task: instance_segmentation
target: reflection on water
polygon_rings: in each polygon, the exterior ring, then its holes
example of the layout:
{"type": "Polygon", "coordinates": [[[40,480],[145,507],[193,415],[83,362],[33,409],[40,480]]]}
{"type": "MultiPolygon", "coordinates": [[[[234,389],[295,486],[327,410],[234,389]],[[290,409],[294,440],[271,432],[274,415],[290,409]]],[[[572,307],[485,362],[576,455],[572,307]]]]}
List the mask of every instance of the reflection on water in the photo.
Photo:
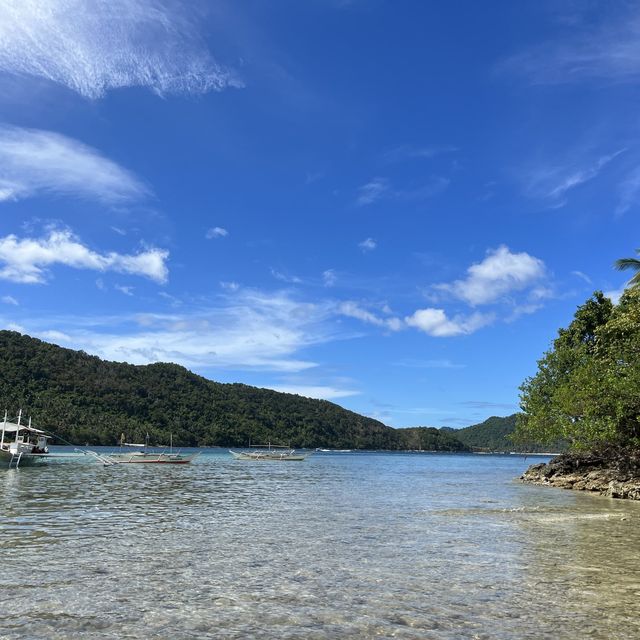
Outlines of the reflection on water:
{"type": "Polygon", "coordinates": [[[530,462],[517,457],[398,454],[318,454],[302,463],[255,463],[232,460],[228,454],[210,452],[186,466],[105,466],[76,462],[0,471],[0,545],[3,560],[0,575],[0,638],[368,638],[379,637],[445,639],[588,638],[607,640],[640,637],[640,505],[514,482],[530,462]]]}

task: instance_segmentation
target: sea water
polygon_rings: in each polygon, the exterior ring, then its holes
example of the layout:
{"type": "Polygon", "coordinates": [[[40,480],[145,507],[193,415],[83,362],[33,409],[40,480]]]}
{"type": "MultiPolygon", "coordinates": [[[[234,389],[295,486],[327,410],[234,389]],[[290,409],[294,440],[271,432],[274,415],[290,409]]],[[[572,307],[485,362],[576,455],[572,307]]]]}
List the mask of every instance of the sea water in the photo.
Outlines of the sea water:
{"type": "Polygon", "coordinates": [[[104,465],[77,461],[0,471],[0,638],[58,639],[327,638],[522,639],[640,639],[640,504],[520,483],[516,478],[536,459],[517,456],[441,455],[422,453],[318,453],[303,462],[234,461],[226,451],[205,451],[192,465],[104,465]]]}

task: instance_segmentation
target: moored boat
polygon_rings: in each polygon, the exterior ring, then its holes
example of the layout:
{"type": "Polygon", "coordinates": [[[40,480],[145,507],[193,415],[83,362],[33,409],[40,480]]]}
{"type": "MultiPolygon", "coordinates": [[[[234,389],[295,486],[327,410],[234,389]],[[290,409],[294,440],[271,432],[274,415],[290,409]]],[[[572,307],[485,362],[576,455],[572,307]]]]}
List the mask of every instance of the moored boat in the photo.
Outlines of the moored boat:
{"type": "Polygon", "coordinates": [[[31,464],[41,461],[49,457],[48,440],[52,439],[44,431],[31,427],[31,417],[27,424],[21,424],[22,416],[22,410],[20,410],[16,422],[10,422],[6,411],[0,427],[0,463],[4,466],[17,468],[22,465],[31,464]]]}
{"type": "Polygon", "coordinates": [[[228,450],[235,459],[242,460],[269,461],[301,461],[307,458],[312,452],[301,453],[292,448],[279,445],[273,445],[269,443],[266,445],[251,445],[254,449],[236,451],[234,450],[228,450]]]}
{"type": "Polygon", "coordinates": [[[169,450],[165,450],[158,452],[148,451],[148,444],[149,436],[146,437],[145,444],[131,444],[124,442],[124,434],[122,434],[120,444],[120,451],[108,454],[104,457],[114,464],[187,464],[192,462],[199,454],[199,452],[191,453],[182,453],[173,451],[172,435],[169,450]],[[140,451],[122,452],[123,447],[137,447],[144,449],[140,451]]]}

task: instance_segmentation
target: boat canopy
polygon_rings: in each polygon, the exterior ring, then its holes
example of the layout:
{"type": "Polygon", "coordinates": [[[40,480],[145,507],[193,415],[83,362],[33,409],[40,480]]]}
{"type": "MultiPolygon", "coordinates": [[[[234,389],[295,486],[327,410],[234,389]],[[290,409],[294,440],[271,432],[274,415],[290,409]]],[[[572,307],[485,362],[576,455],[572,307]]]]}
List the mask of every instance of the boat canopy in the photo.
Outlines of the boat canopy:
{"type": "Polygon", "coordinates": [[[19,425],[16,423],[8,422],[4,422],[0,421],[0,431],[4,430],[6,434],[7,433],[14,433],[17,431],[26,431],[31,433],[42,434],[46,432],[26,425],[19,425]]]}

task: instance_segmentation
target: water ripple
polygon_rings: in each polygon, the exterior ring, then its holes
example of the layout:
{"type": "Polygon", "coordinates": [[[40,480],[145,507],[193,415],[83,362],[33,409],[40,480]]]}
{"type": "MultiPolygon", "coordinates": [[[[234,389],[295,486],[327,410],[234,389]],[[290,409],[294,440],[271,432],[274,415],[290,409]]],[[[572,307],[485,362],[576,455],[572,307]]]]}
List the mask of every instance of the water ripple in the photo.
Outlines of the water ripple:
{"type": "Polygon", "coordinates": [[[539,638],[613,640],[640,636],[638,597],[640,593],[640,505],[513,482],[528,464],[522,458],[381,454],[316,455],[303,463],[256,463],[237,461],[220,452],[201,455],[193,465],[105,468],[95,464],[62,463],[0,472],[0,543],[3,553],[0,589],[11,597],[0,600],[0,638],[175,638],[425,638],[434,640],[539,638]]]}

